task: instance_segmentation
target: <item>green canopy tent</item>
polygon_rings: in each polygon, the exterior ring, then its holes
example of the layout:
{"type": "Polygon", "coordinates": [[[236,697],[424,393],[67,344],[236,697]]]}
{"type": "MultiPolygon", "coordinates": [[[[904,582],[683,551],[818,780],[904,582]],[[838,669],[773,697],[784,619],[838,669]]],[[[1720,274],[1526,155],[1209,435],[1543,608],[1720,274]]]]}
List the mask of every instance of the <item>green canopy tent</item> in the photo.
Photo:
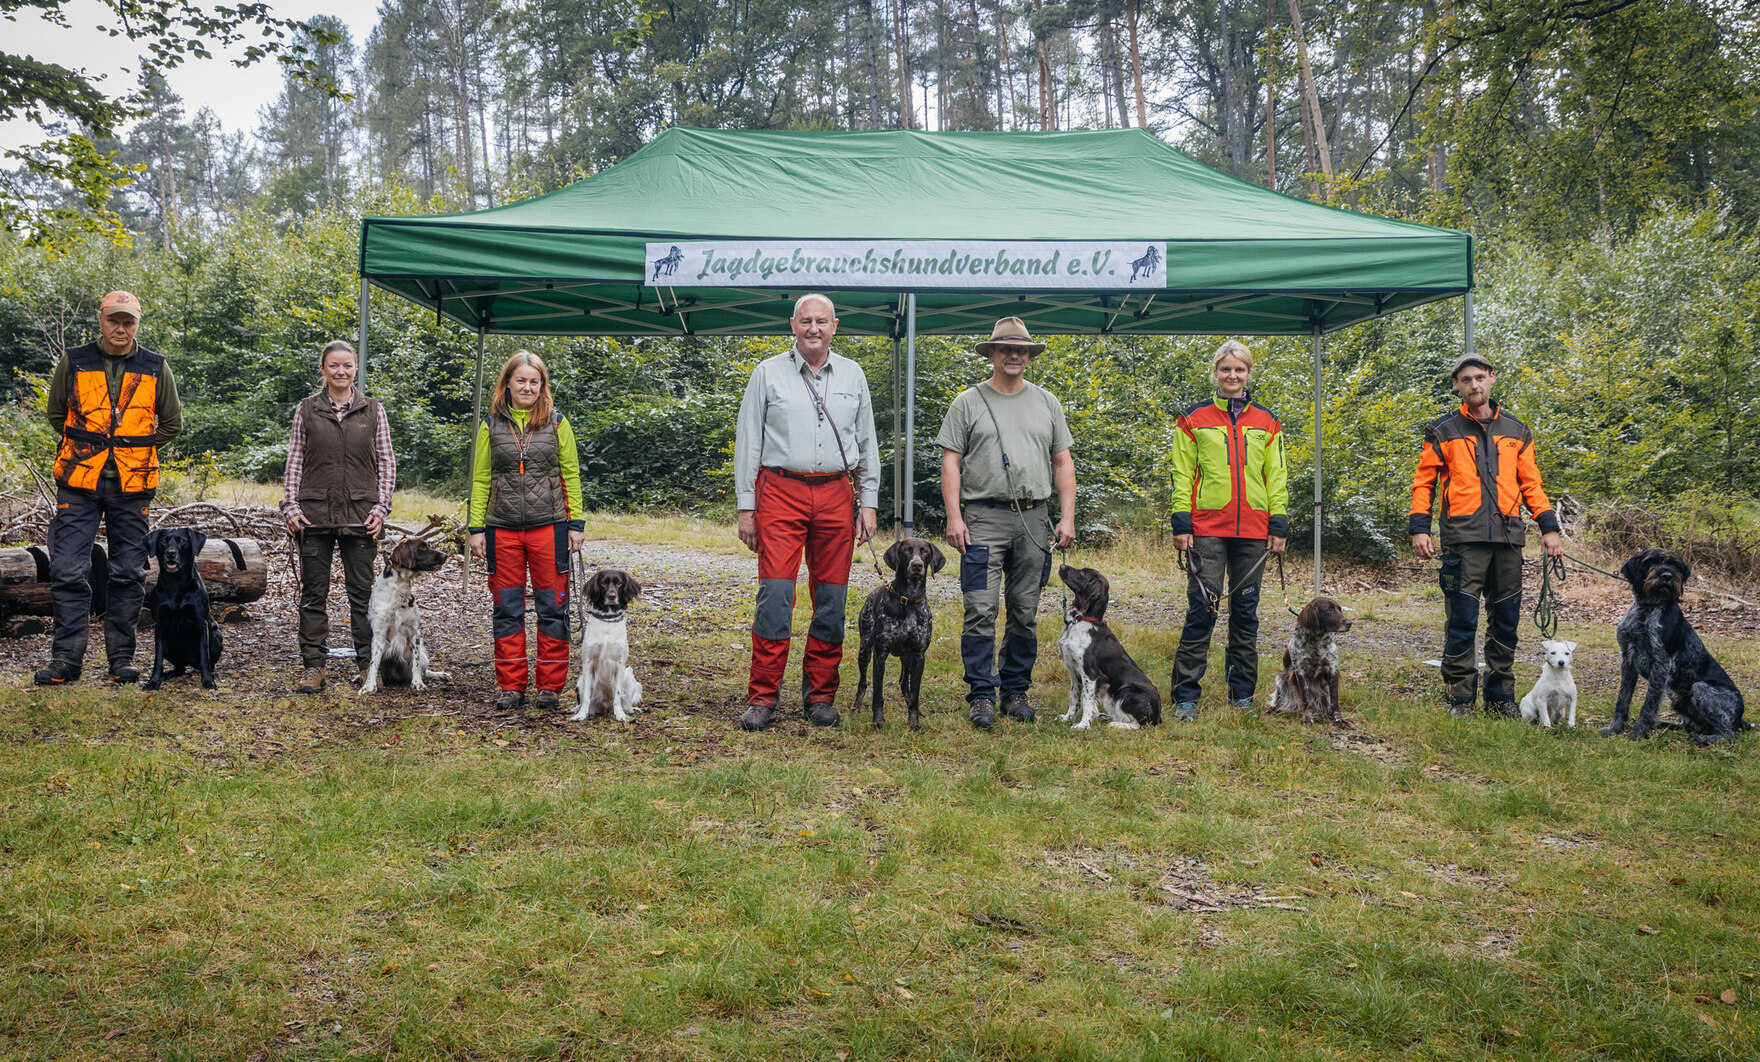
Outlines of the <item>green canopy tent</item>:
{"type": "Polygon", "coordinates": [[[911,482],[916,334],[987,333],[998,316],[1020,316],[1036,334],[1299,334],[1312,336],[1315,368],[1316,589],[1320,585],[1320,419],[1324,333],[1443,298],[1466,295],[1471,349],[1472,240],[1469,234],[1339,210],[1287,197],[1208,169],[1143,130],[1035,133],[751,132],[672,128],[614,167],[544,196],[500,208],[454,215],[365,218],[361,238],[361,357],[366,358],[372,285],[401,295],[478,334],[478,417],[484,335],[786,335],[794,298],[811,290],[833,297],[844,333],[887,335],[894,339],[894,386],[904,381],[902,430],[895,422],[895,482],[906,528],[914,524],[911,482]]]}

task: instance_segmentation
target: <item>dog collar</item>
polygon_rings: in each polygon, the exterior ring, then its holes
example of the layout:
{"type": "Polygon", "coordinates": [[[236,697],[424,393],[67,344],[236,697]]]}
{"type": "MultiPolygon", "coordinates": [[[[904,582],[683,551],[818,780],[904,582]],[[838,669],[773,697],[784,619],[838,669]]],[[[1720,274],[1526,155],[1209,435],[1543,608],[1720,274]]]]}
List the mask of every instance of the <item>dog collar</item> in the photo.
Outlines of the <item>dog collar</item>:
{"type": "Polygon", "coordinates": [[[591,610],[587,610],[587,615],[595,619],[605,622],[612,623],[625,621],[626,617],[626,613],[622,611],[607,613],[603,613],[591,610]]]}
{"type": "Polygon", "coordinates": [[[1072,622],[1083,622],[1096,623],[1101,622],[1099,617],[1088,615],[1079,615],[1072,618],[1072,622]]]}
{"type": "Polygon", "coordinates": [[[914,598],[909,597],[889,586],[886,588],[896,596],[903,605],[912,605],[926,601],[926,594],[914,598]]]}

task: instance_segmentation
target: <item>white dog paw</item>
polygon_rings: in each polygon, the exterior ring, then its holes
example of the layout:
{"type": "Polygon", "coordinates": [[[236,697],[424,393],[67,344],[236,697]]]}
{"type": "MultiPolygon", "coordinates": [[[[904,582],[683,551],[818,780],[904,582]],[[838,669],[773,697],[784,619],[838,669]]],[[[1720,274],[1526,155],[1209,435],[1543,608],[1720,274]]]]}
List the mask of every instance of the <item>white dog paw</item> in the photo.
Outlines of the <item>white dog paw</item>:
{"type": "Polygon", "coordinates": [[[1074,723],[1071,727],[1072,730],[1085,730],[1090,729],[1091,724],[1088,720],[1084,720],[1074,723]]]}
{"type": "Polygon", "coordinates": [[[585,721],[588,713],[584,710],[578,710],[567,717],[568,721],[578,722],[585,721]]]}
{"type": "Polygon", "coordinates": [[[1130,730],[1135,730],[1140,729],[1140,724],[1133,720],[1127,720],[1125,721],[1113,721],[1108,724],[1112,728],[1130,730]]]}

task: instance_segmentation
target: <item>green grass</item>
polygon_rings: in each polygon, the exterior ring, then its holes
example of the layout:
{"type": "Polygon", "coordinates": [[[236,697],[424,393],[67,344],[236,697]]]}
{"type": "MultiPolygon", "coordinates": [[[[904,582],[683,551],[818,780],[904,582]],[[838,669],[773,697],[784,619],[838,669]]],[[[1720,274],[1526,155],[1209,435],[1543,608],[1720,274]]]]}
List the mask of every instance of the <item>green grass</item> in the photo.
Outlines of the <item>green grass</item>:
{"type": "MultiPolygon", "coordinates": [[[[972,732],[958,700],[957,605],[950,590],[940,600],[922,733],[909,734],[895,696],[880,734],[852,709],[854,637],[845,676],[844,727],[819,732],[791,722],[758,736],[731,728],[744,680],[743,595],[668,640],[668,667],[646,673],[655,709],[628,728],[601,721],[560,728],[425,714],[420,700],[245,700],[191,691],[5,690],[0,706],[0,1054],[18,1059],[669,1058],[1204,1059],[1753,1058],[1760,959],[1756,737],[1707,751],[1668,735],[1644,744],[1445,715],[1423,699],[1435,674],[1414,661],[1438,638],[1435,606],[1417,588],[1351,599],[1364,621],[1348,642],[1348,714],[1374,742],[1337,749],[1327,731],[1225,712],[1209,689],[1197,724],[1072,735],[1046,711],[1038,725],[972,732]],[[1179,891],[1215,902],[1210,913],[1175,907],[1179,891]]],[[[600,537],[739,552],[723,525],[621,518],[600,537]]],[[[1167,591],[1153,554],[1083,557],[1113,574],[1118,601],[1167,591]]],[[[1169,623],[1122,622],[1133,650],[1162,680],[1178,633],[1169,623]]],[[[1749,690],[1760,667],[1757,642],[1712,638],[1713,647],[1749,690]]],[[[1049,607],[1036,693],[1047,707],[1063,695],[1049,607]]],[[[1605,668],[1612,631],[1580,631],[1579,662],[1605,668]]],[[[1604,682],[1585,692],[1583,713],[1606,718],[1604,682]]]]}

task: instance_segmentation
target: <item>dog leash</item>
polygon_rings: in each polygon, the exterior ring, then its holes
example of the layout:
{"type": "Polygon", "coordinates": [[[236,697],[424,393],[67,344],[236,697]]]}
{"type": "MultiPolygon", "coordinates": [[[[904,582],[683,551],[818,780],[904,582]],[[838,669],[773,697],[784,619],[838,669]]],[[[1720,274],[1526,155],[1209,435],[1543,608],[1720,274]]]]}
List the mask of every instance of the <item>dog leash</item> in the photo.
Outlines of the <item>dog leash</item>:
{"type": "Polygon", "coordinates": [[[580,592],[586,582],[586,575],[584,561],[581,551],[570,551],[569,592],[575,606],[577,621],[571,630],[570,641],[573,646],[578,647],[583,644],[586,619],[586,608],[584,595],[580,592]]]}
{"type": "MultiPolygon", "coordinates": [[[[1196,584],[1208,608],[1214,613],[1219,611],[1223,600],[1233,597],[1241,588],[1233,583],[1246,583],[1258,573],[1272,555],[1268,548],[1238,580],[1234,580],[1226,594],[1212,588],[1202,578],[1200,565],[1193,551],[1180,550],[1176,549],[1182,567],[1188,573],[1192,582],[1196,584]]],[[[1287,588],[1283,575],[1282,554],[1277,554],[1279,575],[1287,608],[1288,607],[1287,588]]]]}
{"type": "Polygon", "coordinates": [[[1559,605],[1558,594],[1553,585],[1554,581],[1562,588],[1566,580],[1566,570],[1563,557],[1543,556],[1541,560],[1541,583],[1533,614],[1533,621],[1543,640],[1553,640],[1559,624],[1559,605]]]}

